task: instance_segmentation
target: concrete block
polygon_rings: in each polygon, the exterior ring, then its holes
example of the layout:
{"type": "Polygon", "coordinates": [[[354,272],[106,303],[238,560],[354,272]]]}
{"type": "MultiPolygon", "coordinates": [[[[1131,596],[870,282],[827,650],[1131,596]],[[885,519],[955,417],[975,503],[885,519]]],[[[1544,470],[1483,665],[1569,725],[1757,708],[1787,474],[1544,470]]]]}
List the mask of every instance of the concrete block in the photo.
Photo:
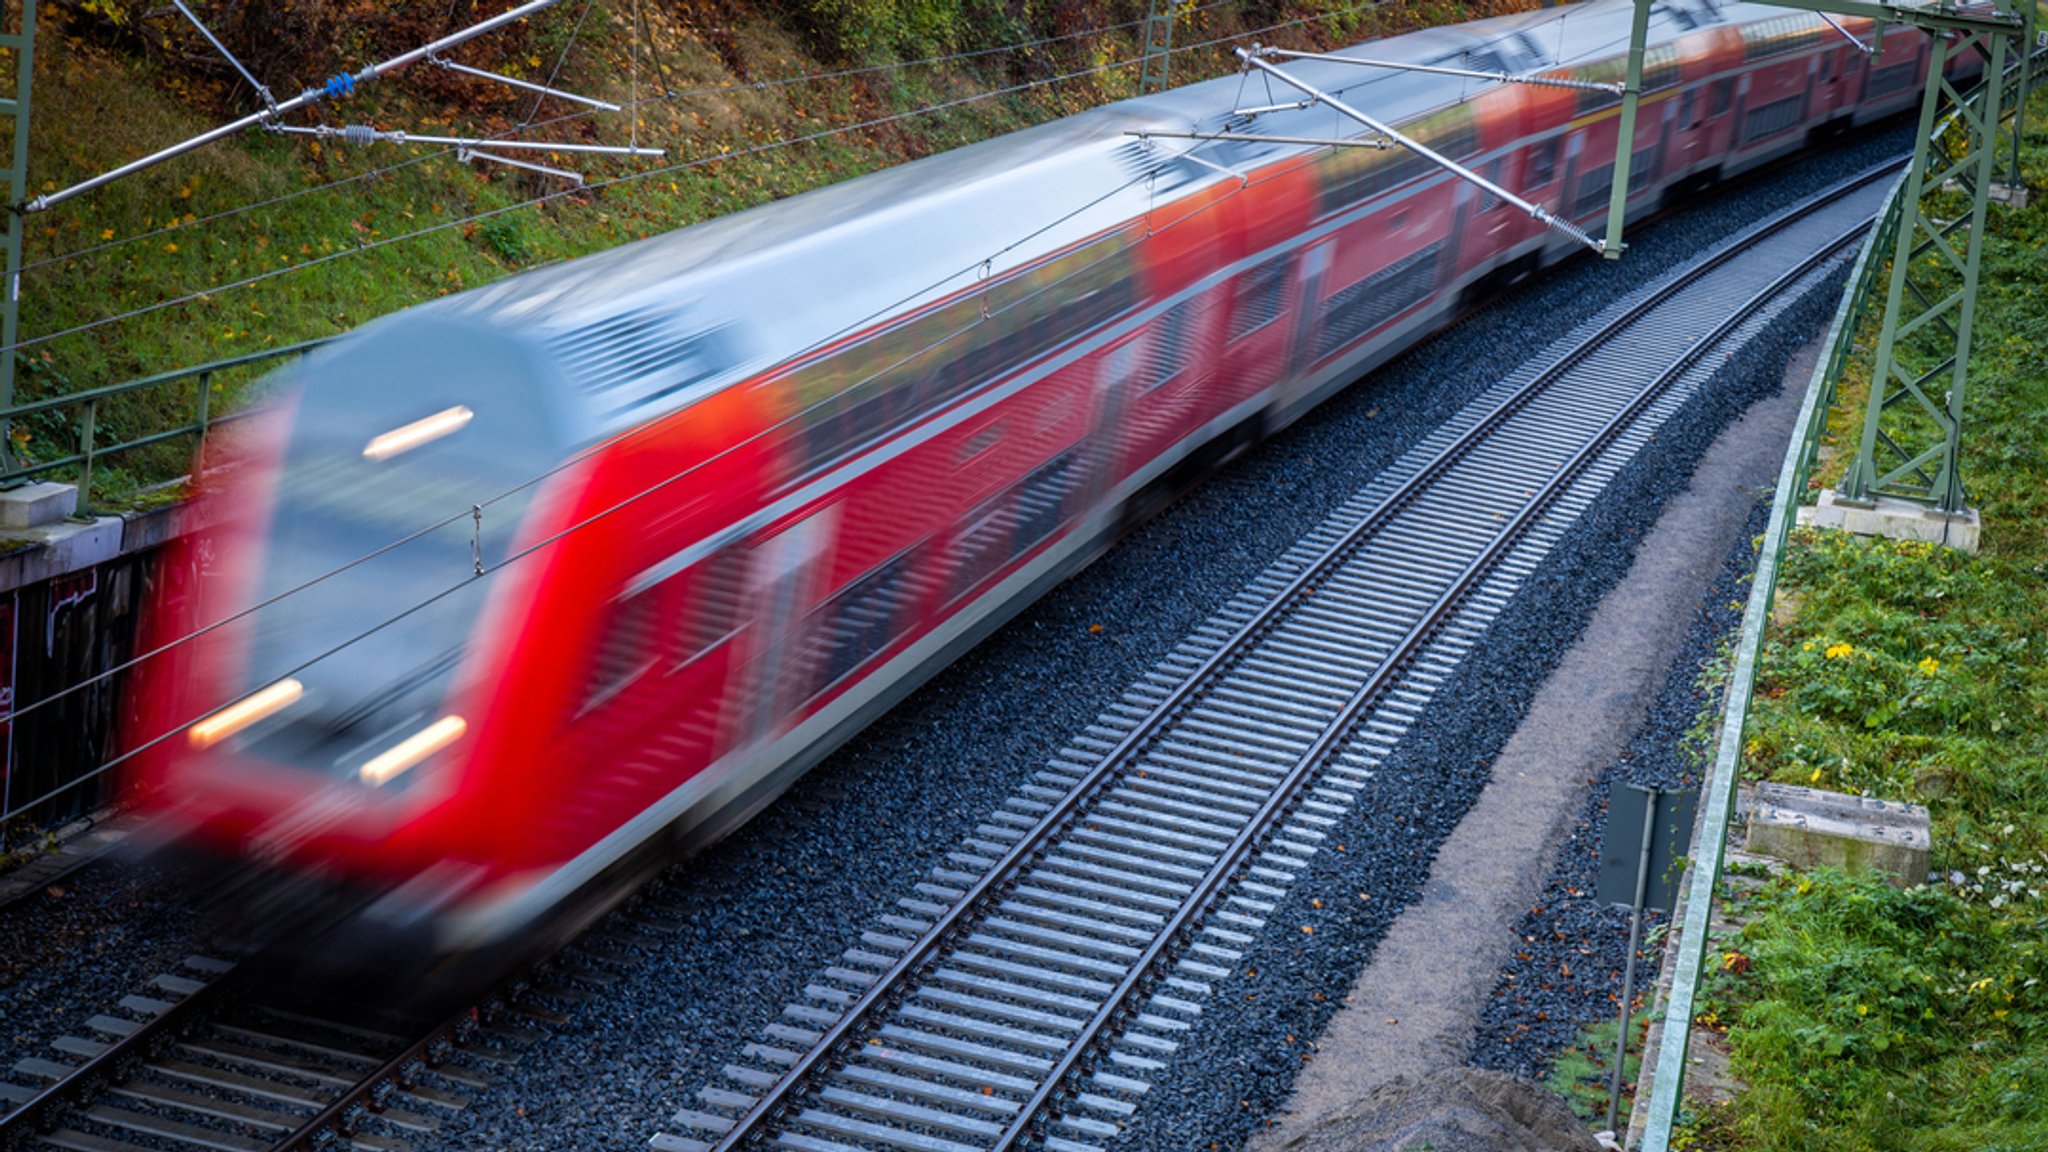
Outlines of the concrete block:
{"type": "Polygon", "coordinates": [[[0,491],[0,531],[18,531],[61,521],[77,512],[77,490],[75,485],[52,482],[40,482],[0,491]]]}
{"type": "Polygon", "coordinates": [[[1883,496],[1869,506],[1841,501],[1833,490],[1824,490],[1816,506],[1799,508],[1797,519],[1799,525],[1844,530],[1853,534],[1942,544],[1972,554],[1978,551],[1982,519],[1974,508],[1953,515],[1913,502],[1883,496]]]}
{"type": "Polygon", "coordinates": [[[2029,189],[2022,184],[1992,183],[1987,190],[1987,195],[1990,202],[2007,206],[2014,209],[2026,209],[2030,199],[2029,189]]]}
{"type": "Polygon", "coordinates": [[[1786,785],[1764,784],[1759,786],[1748,815],[1746,851],[1777,858],[1800,868],[1830,865],[1850,871],[1876,870],[1889,874],[1900,887],[1925,881],[1932,861],[1929,811],[1922,806],[1786,785]]]}
{"type": "Polygon", "coordinates": [[[9,533],[10,551],[0,552],[0,593],[57,576],[84,570],[113,559],[121,553],[123,522],[120,517],[98,517],[90,522],[68,521],[9,533]]]}

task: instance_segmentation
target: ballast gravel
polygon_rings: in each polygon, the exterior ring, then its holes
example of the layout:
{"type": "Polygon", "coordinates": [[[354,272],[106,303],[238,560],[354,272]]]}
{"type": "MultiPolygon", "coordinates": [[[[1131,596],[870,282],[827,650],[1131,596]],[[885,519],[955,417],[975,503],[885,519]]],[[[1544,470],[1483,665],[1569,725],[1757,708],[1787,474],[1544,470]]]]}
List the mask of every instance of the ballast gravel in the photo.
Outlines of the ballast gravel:
{"type": "MultiPolygon", "coordinates": [[[[1732,545],[1680,648],[1673,656],[1658,694],[1622,756],[1597,776],[1539,900],[1515,927],[1521,942],[1503,965],[1469,1055],[1473,1066],[1543,1079],[1561,1050],[1574,1044],[1584,1026],[1614,1018],[1622,987],[1630,918],[1627,910],[1601,904],[1595,897],[1607,812],[1607,791],[1612,780],[1667,789],[1697,788],[1704,766],[1688,739],[1702,713],[1719,699],[1702,677],[1719,644],[1739,625],[1756,559],[1755,541],[1765,529],[1771,507],[1761,500],[1752,509],[1741,538],[1732,545]]],[[[1636,997],[1640,1002],[1656,979],[1659,947],[1646,942],[1638,967],[1636,997]]],[[[1645,933],[1665,924],[1668,918],[1653,911],[1645,915],[1645,933]]]]}

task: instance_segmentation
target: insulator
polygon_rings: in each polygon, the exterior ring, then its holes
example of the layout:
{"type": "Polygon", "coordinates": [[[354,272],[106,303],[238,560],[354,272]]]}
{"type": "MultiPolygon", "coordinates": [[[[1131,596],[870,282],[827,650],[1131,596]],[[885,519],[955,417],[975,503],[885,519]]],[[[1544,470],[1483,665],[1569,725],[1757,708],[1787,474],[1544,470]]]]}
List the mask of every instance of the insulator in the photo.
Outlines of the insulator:
{"type": "Polygon", "coordinates": [[[375,129],[367,125],[347,125],[341,131],[343,142],[354,145],[368,145],[377,142],[378,134],[375,129]]]}

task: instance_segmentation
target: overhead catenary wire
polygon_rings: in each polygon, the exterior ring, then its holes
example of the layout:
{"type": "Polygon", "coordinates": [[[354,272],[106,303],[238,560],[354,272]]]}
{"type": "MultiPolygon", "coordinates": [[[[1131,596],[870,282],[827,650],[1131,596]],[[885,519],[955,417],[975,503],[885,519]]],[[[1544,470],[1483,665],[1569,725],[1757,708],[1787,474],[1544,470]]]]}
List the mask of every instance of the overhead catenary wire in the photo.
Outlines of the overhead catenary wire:
{"type": "Polygon", "coordinates": [[[183,0],[173,0],[173,4],[213,47],[241,76],[251,87],[260,100],[268,107],[274,106],[275,100],[269,88],[258,80],[212,31],[187,5],[183,0]]]}
{"type": "Polygon", "coordinates": [[[338,73],[320,87],[306,89],[298,95],[165,148],[73,185],[37,196],[14,209],[19,212],[39,212],[74,197],[252,128],[276,122],[280,116],[353,92],[357,86],[399,70],[444,49],[460,44],[562,2],[558,0],[530,0],[526,3],[425,45],[352,72],[338,73]]]}
{"type": "MultiPolygon", "coordinates": [[[[705,85],[669,91],[621,106],[623,110],[699,96],[762,91],[952,63],[1002,53],[1013,52],[1130,29],[1143,21],[1127,21],[1060,35],[903,61],[736,83],[705,85]]],[[[178,232],[201,227],[310,196],[327,193],[452,155],[454,148],[436,150],[318,185],[127,236],[100,242],[25,263],[23,272],[78,259],[178,232]]],[[[547,127],[592,115],[591,111],[576,111],[531,124],[506,128],[493,135],[509,135],[528,127],[547,127]]],[[[1237,0],[1211,0],[1196,11],[1222,6],[1237,0]]]]}
{"type": "MultiPolygon", "coordinates": [[[[665,166],[539,194],[522,201],[391,236],[363,242],[284,267],[226,281],[148,305],[0,346],[0,354],[22,350],[279,278],[340,259],[490,219],[566,197],[684,171],[723,161],[748,157],[952,109],[958,107],[1138,64],[1141,58],[1129,58],[977,93],[932,105],[714,155],[707,155],[665,166]]],[[[1189,52],[1380,5],[1386,0],[1369,0],[1311,17],[1297,18],[1168,50],[1173,53],[1189,52]]]]}
{"type": "MultiPolygon", "coordinates": [[[[282,600],[469,517],[473,508],[491,507],[584,461],[594,452],[616,444],[618,437],[590,448],[474,506],[463,509],[383,547],[283,591],[266,600],[194,630],[113,668],[0,716],[0,722],[10,723],[74,692],[99,683],[273,605],[282,600]]],[[[507,556],[478,575],[498,571],[657,494],[736,451],[798,422],[819,406],[837,398],[837,392],[782,419],[665,478],[507,556]]],[[[902,309],[905,305],[967,275],[998,257],[1137,184],[1152,179],[1163,164],[1075,208],[956,271],[881,308],[785,358],[785,362],[799,361],[848,334],[902,309]]],[[[1092,270],[1100,260],[1070,271],[1067,275],[978,319],[849,385],[855,387],[915,360],[977,329],[981,324],[1092,270]]],[[[214,709],[174,726],[168,731],[66,783],[0,815],[24,811],[89,782],[219,711],[214,709]]],[[[466,578],[331,647],[279,675],[291,676],[399,622],[471,584],[466,578]]],[[[1132,247],[1145,243],[1245,192],[1248,183],[1150,231],[1132,242],[1132,247]]],[[[1295,20],[1173,50],[1189,51],[1306,22],[1295,20]]],[[[877,123],[1005,94],[998,90],[866,123],[877,123]]],[[[1141,62],[1129,58],[1033,83],[1049,83],[1141,62]]],[[[761,150],[783,147],[840,131],[852,131],[864,125],[849,125],[840,129],[762,145],[761,150]]],[[[1319,147],[1294,158],[1277,175],[1309,163],[1329,149],[1319,147]]],[[[730,158],[721,154],[671,167],[678,168],[730,158]]],[[[641,173],[619,178],[619,182],[659,174],[641,173]]],[[[508,211],[524,205],[515,205],[499,211],[508,211]]],[[[1106,260],[1129,249],[1101,258],[1106,260]]]]}
{"type": "MultiPolygon", "coordinates": [[[[361,565],[470,516],[472,508],[463,508],[392,543],[315,576],[264,601],[200,628],[113,668],[0,716],[0,723],[9,723],[65,696],[110,678],[168,651],[361,565]]],[[[987,256],[972,262],[953,273],[883,306],[785,357],[786,362],[800,361],[849,334],[899,311],[913,301],[929,295],[950,282],[961,278],[1022,244],[1101,202],[1099,197],[1022,236],[987,256]]],[[[576,466],[595,452],[630,438],[633,432],[623,437],[592,446],[487,499],[475,507],[488,508],[576,466]]],[[[1294,20],[1211,41],[1188,45],[1173,51],[1190,51],[1250,35],[1258,35],[1306,21],[1294,20]]],[[[854,387],[928,352],[946,342],[942,340],[911,353],[902,360],[854,383],[854,387]]],[[[1320,148],[1297,157],[1285,172],[1311,162],[1328,148],[1320,148]]],[[[1104,195],[1113,195],[1153,176],[1149,171],[1104,195]]],[[[1386,80],[1384,76],[1368,78],[1355,87],[1369,86],[1386,80]]],[[[1105,68],[1128,67],[1136,60],[1109,63],[1105,68]]],[[[807,408],[794,414],[791,419],[800,419],[812,409],[807,408]]],[[[774,432],[789,421],[784,421],[762,433],[774,432]]],[[[957,336],[971,330],[971,325],[951,335],[957,336]]],[[[1087,271],[1083,267],[1071,275],[1087,271]]]]}
{"type": "MultiPolygon", "coordinates": [[[[286,267],[264,271],[109,316],[0,346],[0,354],[22,350],[272,280],[355,255],[491,219],[505,214],[588,191],[616,187],[734,159],[744,158],[933,114],[992,99],[1136,65],[1141,58],[1128,58],[963,96],[940,103],[735,150],[696,157],[670,165],[642,170],[578,187],[539,193],[525,200],[325,253],[286,267]]],[[[1193,51],[1247,35],[1256,35],[1309,22],[1305,17],[1172,51],[1193,51]]],[[[1323,18],[1375,6],[1382,0],[1371,0],[1327,13],[1323,18]]]]}

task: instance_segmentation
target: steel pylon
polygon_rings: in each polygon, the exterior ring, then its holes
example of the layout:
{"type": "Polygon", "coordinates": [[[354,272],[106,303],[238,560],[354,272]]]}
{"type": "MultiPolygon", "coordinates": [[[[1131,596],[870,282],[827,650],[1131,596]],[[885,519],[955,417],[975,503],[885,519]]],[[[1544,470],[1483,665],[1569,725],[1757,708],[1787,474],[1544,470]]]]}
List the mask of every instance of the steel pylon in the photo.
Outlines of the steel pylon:
{"type": "Polygon", "coordinates": [[[1870,504],[1882,495],[1926,504],[1947,513],[1962,513],[1968,504],[1960,463],[1969,359],[1979,287],[1986,218],[1993,199],[2020,200],[2017,157],[2032,20],[2031,7],[2010,31],[1984,27],[1934,30],[1929,73],[1920,108],[1915,155],[1896,206],[1886,292],[1870,372],[1870,388],[1856,454],[1839,488],[1838,502],[1870,504]],[[1960,91],[1945,72],[1947,63],[1975,53],[1985,61],[1985,82],[1972,92],[1960,91]]]}
{"type": "Polygon", "coordinates": [[[1141,63],[1140,94],[1148,95],[1164,91],[1168,86],[1168,76],[1172,47],[1172,38],[1176,6],[1181,0],[1149,0],[1147,13],[1143,26],[1144,50],[1141,63]]]}
{"type": "MultiPolygon", "coordinates": [[[[1960,468],[1965,389],[1987,211],[1993,201],[2023,205],[2027,193],[2020,179],[2019,143],[2035,45],[2036,0],[1944,0],[1923,4],[1841,0],[1766,0],[1776,6],[1873,19],[1881,43],[1884,25],[1901,24],[1920,28],[1932,39],[1931,61],[1923,90],[1915,152],[1902,193],[1880,242],[1892,245],[1887,287],[1859,450],[1838,492],[1838,502],[1869,505],[1882,495],[1919,502],[1949,513],[1962,513],[1968,500],[1960,468]],[[1949,64],[1975,55],[1984,59],[1986,83],[1964,92],[1947,75],[1949,64]]],[[[1637,0],[1608,221],[1607,254],[1618,255],[1647,22],[1653,0],[1637,0]]]]}

